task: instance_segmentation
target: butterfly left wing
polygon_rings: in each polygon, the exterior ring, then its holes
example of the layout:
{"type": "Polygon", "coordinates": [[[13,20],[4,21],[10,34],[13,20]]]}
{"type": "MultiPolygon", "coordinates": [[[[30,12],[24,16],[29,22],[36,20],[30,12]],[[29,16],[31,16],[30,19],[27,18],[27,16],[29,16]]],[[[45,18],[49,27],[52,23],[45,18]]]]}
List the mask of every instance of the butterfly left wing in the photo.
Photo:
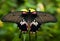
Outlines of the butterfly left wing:
{"type": "Polygon", "coordinates": [[[20,22],[23,17],[21,15],[22,11],[18,11],[20,12],[12,12],[4,16],[2,19],[3,22],[12,22],[16,23],[20,22]]]}

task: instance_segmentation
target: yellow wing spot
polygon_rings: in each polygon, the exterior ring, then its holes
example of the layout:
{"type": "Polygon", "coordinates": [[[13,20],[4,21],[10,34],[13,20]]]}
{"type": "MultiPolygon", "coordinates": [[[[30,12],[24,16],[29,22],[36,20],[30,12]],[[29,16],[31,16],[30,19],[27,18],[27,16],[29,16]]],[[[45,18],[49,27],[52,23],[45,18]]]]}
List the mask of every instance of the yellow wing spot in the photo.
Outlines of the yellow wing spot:
{"type": "Polygon", "coordinates": [[[29,8],[30,11],[33,12],[36,10],[29,8]]]}
{"type": "Polygon", "coordinates": [[[0,27],[3,27],[3,23],[0,19],[0,27]]]}
{"type": "Polygon", "coordinates": [[[25,11],[28,12],[27,9],[21,9],[21,11],[25,11]]]}

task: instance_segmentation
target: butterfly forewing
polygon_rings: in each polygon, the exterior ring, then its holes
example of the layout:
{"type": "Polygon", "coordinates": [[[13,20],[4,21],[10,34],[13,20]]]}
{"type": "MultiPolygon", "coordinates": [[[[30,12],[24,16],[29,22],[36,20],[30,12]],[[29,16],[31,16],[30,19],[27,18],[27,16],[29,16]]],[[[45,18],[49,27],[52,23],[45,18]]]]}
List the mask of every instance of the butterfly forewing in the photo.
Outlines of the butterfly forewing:
{"type": "Polygon", "coordinates": [[[55,22],[56,20],[56,18],[52,15],[48,13],[44,12],[37,12],[37,17],[35,18],[38,22],[42,23],[51,22],[55,22]]]}
{"type": "Polygon", "coordinates": [[[21,13],[23,12],[14,12],[10,13],[4,16],[2,20],[2,21],[11,22],[19,22],[22,18],[21,13]]]}

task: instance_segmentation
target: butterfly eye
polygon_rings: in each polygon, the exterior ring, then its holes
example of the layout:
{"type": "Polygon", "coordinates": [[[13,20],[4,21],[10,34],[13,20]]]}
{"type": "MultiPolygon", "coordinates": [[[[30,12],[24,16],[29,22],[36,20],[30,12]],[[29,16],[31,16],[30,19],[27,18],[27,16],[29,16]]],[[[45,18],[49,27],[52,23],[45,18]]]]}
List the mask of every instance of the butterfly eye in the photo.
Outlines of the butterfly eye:
{"type": "Polygon", "coordinates": [[[27,12],[23,11],[22,14],[27,14],[27,12]]]}
{"type": "Polygon", "coordinates": [[[38,14],[36,12],[32,12],[32,14],[38,14]]]}

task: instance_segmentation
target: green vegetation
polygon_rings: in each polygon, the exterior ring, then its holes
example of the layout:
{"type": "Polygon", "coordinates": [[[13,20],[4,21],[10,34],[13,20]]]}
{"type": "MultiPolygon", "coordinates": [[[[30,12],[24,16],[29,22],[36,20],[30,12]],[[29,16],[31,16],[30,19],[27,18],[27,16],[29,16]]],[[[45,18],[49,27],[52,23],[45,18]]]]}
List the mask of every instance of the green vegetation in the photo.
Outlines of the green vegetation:
{"type": "MultiPolygon", "coordinates": [[[[60,0],[19,0],[21,1],[17,0],[19,1],[15,0],[0,0],[0,19],[3,18],[1,17],[7,14],[13,10],[14,11],[20,11],[21,9],[25,9],[32,8],[37,10],[38,11],[48,12],[54,15],[55,17],[56,15],[57,21],[56,23],[46,23],[41,25],[41,30],[40,28],[37,34],[37,38],[38,37],[36,41],[60,41],[60,0]]],[[[17,26],[17,24],[13,23],[3,22],[0,20],[0,41],[21,41],[21,39],[19,39],[19,30],[17,26]]],[[[35,39],[33,38],[35,37],[31,36],[32,37],[32,41],[35,39]]],[[[25,41],[28,41],[28,37],[27,40],[25,41]]],[[[27,34],[27,36],[28,36],[28,35],[27,34]]]]}

